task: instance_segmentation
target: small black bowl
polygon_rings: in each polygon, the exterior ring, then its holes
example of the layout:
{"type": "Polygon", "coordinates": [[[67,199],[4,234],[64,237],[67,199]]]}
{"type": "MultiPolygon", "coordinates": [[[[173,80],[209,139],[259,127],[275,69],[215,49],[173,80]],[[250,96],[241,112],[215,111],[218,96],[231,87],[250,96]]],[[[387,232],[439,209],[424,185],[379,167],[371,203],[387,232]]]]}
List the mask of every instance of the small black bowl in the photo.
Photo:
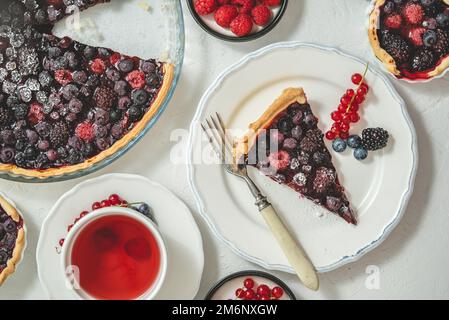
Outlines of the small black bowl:
{"type": "Polygon", "coordinates": [[[215,294],[223,285],[232,280],[241,277],[248,277],[255,276],[265,278],[270,280],[283,289],[285,294],[289,296],[291,300],[296,300],[295,296],[291,290],[283,281],[276,277],[268,273],[260,271],[252,270],[243,271],[232,274],[226,277],[221,280],[215,285],[212,288],[206,295],[205,300],[212,300],[212,298],[215,294]]]}
{"type": "Polygon", "coordinates": [[[191,13],[196,22],[208,33],[222,40],[233,42],[245,42],[257,39],[263,36],[271,31],[279,22],[282,18],[286,10],[288,4],[288,0],[283,0],[283,1],[279,9],[279,11],[269,24],[264,27],[260,31],[241,37],[233,36],[229,36],[216,31],[210,28],[203,20],[199,14],[195,11],[194,4],[194,0],[187,0],[188,6],[191,13]]]}

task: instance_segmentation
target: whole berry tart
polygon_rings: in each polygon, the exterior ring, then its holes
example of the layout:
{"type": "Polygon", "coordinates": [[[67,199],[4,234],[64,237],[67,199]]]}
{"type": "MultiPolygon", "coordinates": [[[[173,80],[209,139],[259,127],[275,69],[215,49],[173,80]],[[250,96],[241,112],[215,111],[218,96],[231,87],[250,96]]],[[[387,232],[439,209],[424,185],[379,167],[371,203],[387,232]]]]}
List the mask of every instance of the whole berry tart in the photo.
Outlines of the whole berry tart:
{"type": "Polygon", "coordinates": [[[449,0],[375,0],[369,19],[369,39],[375,54],[388,70],[397,77],[413,81],[421,81],[434,78],[443,74],[449,66],[449,0]]]}
{"type": "Polygon", "coordinates": [[[287,186],[306,198],[334,213],[341,217],[349,223],[353,224],[357,223],[355,216],[339,180],[336,169],[332,163],[332,157],[324,143],[323,134],[317,125],[318,121],[313,113],[302,88],[287,88],[282,94],[262,115],[259,119],[250,125],[248,133],[237,142],[235,152],[237,161],[244,161],[247,165],[254,166],[264,174],[276,182],[287,186]]]}
{"type": "Polygon", "coordinates": [[[60,38],[50,33],[55,22],[74,12],[109,0],[2,0],[0,6],[0,171],[28,177],[45,178],[72,173],[90,167],[115,153],[140,134],[162,105],[173,81],[174,65],[160,61],[128,56],[107,48],[86,45],[66,37],[60,38]]]}
{"type": "Polygon", "coordinates": [[[0,195],[0,286],[2,285],[8,276],[15,272],[16,265],[20,262],[25,246],[25,232],[22,218],[14,206],[10,204],[7,200],[0,195]]]}

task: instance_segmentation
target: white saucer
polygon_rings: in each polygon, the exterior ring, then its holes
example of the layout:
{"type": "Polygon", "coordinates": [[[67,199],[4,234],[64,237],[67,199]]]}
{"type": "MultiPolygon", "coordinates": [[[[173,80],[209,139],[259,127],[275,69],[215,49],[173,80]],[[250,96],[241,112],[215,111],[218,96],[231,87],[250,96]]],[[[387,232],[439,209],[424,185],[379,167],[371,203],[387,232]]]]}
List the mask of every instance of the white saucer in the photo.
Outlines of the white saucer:
{"type": "Polygon", "coordinates": [[[167,247],[168,259],[168,267],[166,279],[161,290],[155,299],[193,299],[199,289],[204,263],[204,255],[201,235],[195,221],[186,205],[167,189],[159,184],[140,176],[128,174],[109,174],[82,182],[64,194],[53,207],[44,222],[41,231],[36,254],[39,278],[50,299],[78,299],[72,290],[66,287],[64,277],[60,265],[60,256],[57,251],[59,239],[64,238],[67,232],[67,226],[71,224],[81,211],[89,209],[93,202],[106,198],[111,194],[116,193],[131,202],[144,201],[150,204],[153,209],[155,217],[167,247]]]}

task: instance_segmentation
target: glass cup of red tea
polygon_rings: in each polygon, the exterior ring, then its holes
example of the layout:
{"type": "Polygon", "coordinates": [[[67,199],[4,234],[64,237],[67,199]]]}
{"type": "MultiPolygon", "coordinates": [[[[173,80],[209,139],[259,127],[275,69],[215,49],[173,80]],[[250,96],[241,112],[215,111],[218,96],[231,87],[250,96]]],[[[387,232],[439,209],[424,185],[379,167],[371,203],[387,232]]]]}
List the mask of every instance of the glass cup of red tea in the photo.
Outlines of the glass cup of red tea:
{"type": "Polygon", "coordinates": [[[167,267],[167,252],[161,235],[156,225],[148,218],[135,210],[119,207],[110,207],[93,211],[77,222],[69,232],[65,240],[61,254],[62,266],[68,288],[73,290],[80,299],[95,300],[117,300],[154,299],[162,286],[165,278],[167,267]]]}

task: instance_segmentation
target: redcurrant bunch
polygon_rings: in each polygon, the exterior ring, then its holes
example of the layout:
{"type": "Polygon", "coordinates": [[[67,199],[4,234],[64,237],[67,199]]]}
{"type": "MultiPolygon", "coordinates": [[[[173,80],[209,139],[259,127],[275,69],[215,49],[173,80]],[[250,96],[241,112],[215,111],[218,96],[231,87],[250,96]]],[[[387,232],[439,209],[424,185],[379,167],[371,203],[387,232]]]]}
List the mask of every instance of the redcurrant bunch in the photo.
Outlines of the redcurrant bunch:
{"type": "Polygon", "coordinates": [[[251,278],[246,278],[243,283],[243,288],[238,288],[235,293],[237,299],[246,300],[277,300],[283,297],[285,291],[280,287],[276,286],[272,288],[265,284],[261,284],[256,287],[255,281],[251,278]]]}
{"type": "Polygon", "coordinates": [[[332,140],[339,138],[346,140],[349,136],[349,134],[351,123],[357,123],[360,119],[359,111],[361,106],[366,99],[366,96],[369,91],[369,87],[365,81],[365,77],[368,70],[368,63],[363,75],[358,73],[352,75],[351,80],[354,85],[357,85],[356,89],[349,88],[342,97],[337,110],[331,113],[331,118],[334,122],[329,131],[327,131],[325,135],[328,140],[332,140]]]}

